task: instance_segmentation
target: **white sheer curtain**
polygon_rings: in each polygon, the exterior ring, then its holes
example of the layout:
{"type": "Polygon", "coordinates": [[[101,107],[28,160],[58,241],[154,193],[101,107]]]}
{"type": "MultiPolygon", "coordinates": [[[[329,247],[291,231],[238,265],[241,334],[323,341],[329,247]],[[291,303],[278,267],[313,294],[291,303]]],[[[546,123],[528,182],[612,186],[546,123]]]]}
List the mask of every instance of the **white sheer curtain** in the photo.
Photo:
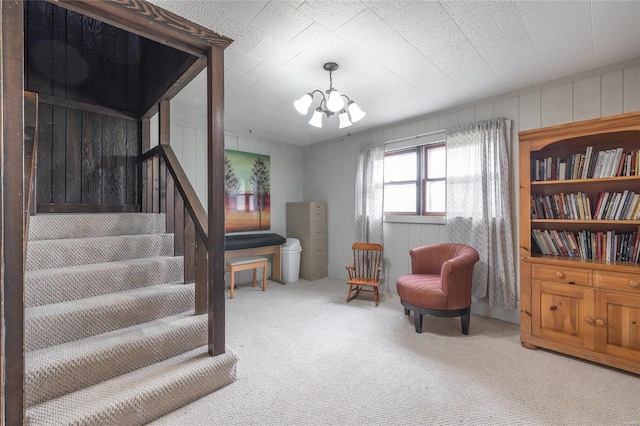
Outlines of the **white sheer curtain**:
{"type": "Polygon", "coordinates": [[[355,189],[355,240],[361,242],[371,242],[383,244],[383,212],[384,174],[384,144],[366,145],[360,147],[358,156],[355,189]]]}
{"type": "Polygon", "coordinates": [[[446,133],[447,161],[446,194],[446,228],[449,241],[473,246],[480,253],[480,260],[474,268],[472,301],[485,300],[492,306],[508,309],[516,309],[516,283],[512,234],[507,124],[504,119],[493,119],[449,129],[446,133]]]}

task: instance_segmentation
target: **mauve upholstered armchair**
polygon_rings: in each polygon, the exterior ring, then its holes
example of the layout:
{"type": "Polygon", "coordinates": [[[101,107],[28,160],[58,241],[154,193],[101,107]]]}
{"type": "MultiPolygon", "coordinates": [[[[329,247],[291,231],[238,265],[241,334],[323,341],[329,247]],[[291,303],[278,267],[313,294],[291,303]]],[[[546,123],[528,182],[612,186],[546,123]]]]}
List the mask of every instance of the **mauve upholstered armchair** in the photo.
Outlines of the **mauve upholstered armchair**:
{"type": "Polygon", "coordinates": [[[411,274],[402,276],[397,279],[397,290],[406,315],[413,311],[416,333],[422,333],[422,315],[450,317],[461,316],[462,333],[468,336],[469,330],[472,280],[474,265],[479,259],[479,254],[474,248],[461,244],[444,243],[419,247],[410,250],[411,264],[411,274]]]}

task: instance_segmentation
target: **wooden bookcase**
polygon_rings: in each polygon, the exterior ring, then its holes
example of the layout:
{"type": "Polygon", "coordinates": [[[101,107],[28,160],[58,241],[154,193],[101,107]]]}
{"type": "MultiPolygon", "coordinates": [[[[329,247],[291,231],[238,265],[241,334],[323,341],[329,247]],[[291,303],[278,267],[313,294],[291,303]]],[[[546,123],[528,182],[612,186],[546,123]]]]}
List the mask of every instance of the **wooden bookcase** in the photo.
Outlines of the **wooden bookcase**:
{"type": "Polygon", "coordinates": [[[630,234],[639,232],[640,220],[532,219],[532,194],[550,195],[583,192],[589,199],[593,211],[601,192],[640,191],[640,176],[537,181],[531,177],[535,161],[547,158],[567,158],[578,153],[585,153],[589,145],[596,151],[622,147],[626,151],[640,150],[640,111],[614,116],[519,132],[520,147],[520,197],[519,206],[521,277],[521,341],[524,348],[534,349],[541,347],[635,373],[640,375],[640,264],[630,261],[592,259],[579,256],[545,255],[534,252],[535,244],[532,240],[532,229],[563,231],[578,234],[581,230],[596,234],[611,231],[630,234]]]}

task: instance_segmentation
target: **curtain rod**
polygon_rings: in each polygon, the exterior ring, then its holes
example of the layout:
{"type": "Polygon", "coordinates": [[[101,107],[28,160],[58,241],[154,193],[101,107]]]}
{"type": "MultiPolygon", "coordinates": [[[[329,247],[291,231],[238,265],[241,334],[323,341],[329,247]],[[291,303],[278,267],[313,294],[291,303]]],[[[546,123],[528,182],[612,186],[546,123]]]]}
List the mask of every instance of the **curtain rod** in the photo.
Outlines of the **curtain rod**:
{"type": "Polygon", "coordinates": [[[415,139],[440,133],[444,133],[447,131],[443,130],[440,130],[436,131],[428,132],[412,136],[406,137],[384,142],[385,145],[391,143],[400,142],[408,140],[415,139]]]}

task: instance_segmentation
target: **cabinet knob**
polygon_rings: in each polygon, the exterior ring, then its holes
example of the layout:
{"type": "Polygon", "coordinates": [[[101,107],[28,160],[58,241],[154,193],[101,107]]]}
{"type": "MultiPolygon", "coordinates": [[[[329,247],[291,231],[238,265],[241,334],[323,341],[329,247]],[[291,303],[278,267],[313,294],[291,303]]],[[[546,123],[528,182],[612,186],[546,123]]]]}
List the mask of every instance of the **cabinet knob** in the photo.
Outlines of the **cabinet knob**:
{"type": "Polygon", "coordinates": [[[565,276],[563,272],[558,271],[554,274],[559,278],[563,278],[565,276]]]}
{"type": "Polygon", "coordinates": [[[590,317],[586,317],[585,319],[586,323],[590,324],[591,325],[595,323],[594,319],[590,317]]]}
{"type": "Polygon", "coordinates": [[[601,319],[598,319],[595,321],[598,326],[603,326],[605,325],[605,321],[601,319]]]}
{"type": "Polygon", "coordinates": [[[639,281],[631,280],[630,279],[629,284],[630,286],[634,288],[638,288],[640,286],[638,282],[639,281]]]}
{"type": "Polygon", "coordinates": [[[550,310],[554,311],[558,309],[557,306],[553,305],[555,306],[551,306],[550,309],[550,310]]]}

